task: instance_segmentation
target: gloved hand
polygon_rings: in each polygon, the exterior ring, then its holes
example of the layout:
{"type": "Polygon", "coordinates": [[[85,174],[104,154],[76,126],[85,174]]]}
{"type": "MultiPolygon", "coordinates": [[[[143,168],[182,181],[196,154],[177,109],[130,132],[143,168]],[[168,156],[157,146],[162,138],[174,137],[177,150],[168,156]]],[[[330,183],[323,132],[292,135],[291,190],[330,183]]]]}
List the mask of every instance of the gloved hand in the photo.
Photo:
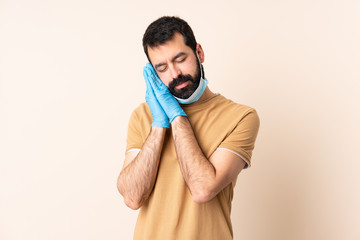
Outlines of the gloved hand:
{"type": "Polygon", "coordinates": [[[144,72],[148,73],[146,74],[157,99],[161,106],[164,110],[168,118],[170,123],[178,116],[187,116],[186,114],[180,106],[178,102],[170,92],[166,85],[164,84],[158,76],[155,70],[150,63],[147,63],[145,67],[144,68],[144,72]]]}
{"type": "Polygon", "coordinates": [[[143,75],[145,79],[147,89],[146,90],[146,94],[145,99],[150,109],[152,114],[153,120],[151,125],[154,126],[160,127],[169,128],[169,121],[167,116],[160,104],[156,98],[153,90],[149,81],[149,77],[144,67],[143,74],[143,75]]]}

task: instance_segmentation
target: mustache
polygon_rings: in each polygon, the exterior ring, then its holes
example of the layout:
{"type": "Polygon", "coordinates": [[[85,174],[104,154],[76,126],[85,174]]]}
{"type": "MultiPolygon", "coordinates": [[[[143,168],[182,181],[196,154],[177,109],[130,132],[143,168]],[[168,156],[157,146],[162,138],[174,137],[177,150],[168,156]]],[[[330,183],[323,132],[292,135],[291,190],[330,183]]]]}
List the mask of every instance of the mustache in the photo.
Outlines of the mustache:
{"type": "Polygon", "coordinates": [[[189,81],[194,82],[194,80],[192,76],[190,74],[184,75],[180,74],[182,75],[180,75],[176,78],[172,80],[169,84],[169,88],[174,88],[178,85],[184,82],[189,81]]]}

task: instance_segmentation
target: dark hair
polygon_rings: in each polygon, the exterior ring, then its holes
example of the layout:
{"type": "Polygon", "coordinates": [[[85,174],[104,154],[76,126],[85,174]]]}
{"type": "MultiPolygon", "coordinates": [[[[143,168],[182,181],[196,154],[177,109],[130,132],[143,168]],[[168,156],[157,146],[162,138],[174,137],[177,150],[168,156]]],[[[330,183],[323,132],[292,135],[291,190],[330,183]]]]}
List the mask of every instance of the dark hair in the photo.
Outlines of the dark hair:
{"type": "Polygon", "coordinates": [[[148,53],[148,47],[152,47],[161,45],[168,41],[172,39],[175,33],[176,32],[180,33],[184,38],[185,44],[191,48],[196,53],[196,47],[197,43],[195,37],[191,28],[186,21],[177,17],[164,16],[156,20],[149,25],[144,34],[143,39],[143,45],[144,51],[149,61],[150,61],[148,53]]]}

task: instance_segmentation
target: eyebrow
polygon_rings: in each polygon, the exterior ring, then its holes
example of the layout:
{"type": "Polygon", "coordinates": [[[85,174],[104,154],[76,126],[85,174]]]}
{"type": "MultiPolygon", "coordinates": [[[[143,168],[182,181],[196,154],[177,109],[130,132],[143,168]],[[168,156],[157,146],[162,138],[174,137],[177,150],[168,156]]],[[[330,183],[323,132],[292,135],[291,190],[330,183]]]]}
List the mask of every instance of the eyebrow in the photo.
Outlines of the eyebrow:
{"type": "MultiPolygon", "coordinates": [[[[174,61],[178,58],[182,56],[187,55],[185,52],[181,52],[177,54],[172,58],[172,61],[174,61]]],[[[155,69],[157,69],[157,68],[162,66],[166,64],[167,63],[160,63],[155,65],[155,69]]]]}

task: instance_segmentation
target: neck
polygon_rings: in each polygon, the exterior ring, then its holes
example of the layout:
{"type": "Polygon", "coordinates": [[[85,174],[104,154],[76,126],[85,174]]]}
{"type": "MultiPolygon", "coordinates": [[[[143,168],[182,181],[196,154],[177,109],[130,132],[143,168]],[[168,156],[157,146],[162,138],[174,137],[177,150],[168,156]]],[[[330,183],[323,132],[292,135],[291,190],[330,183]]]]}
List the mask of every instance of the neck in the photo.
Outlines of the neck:
{"type": "Polygon", "coordinates": [[[205,101],[215,95],[214,94],[211,90],[210,90],[208,86],[207,86],[204,92],[197,102],[201,102],[205,101]]]}

